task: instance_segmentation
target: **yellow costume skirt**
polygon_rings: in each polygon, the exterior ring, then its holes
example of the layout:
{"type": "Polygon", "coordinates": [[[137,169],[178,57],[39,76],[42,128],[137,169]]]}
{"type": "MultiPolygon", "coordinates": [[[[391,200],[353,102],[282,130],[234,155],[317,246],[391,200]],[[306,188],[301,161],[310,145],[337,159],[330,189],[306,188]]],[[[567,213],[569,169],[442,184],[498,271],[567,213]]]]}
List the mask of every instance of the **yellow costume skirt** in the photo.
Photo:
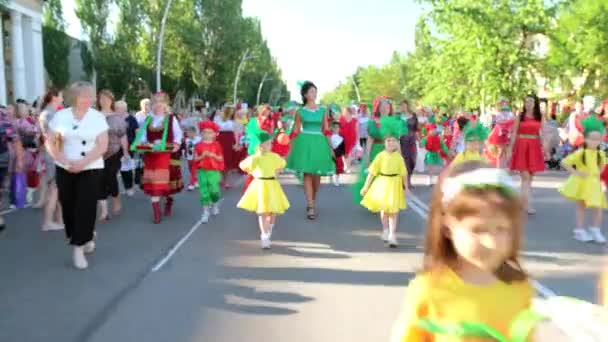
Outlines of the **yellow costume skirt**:
{"type": "Polygon", "coordinates": [[[248,186],[246,191],[236,206],[239,208],[259,214],[283,214],[290,206],[289,202],[281,187],[280,183],[274,178],[270,179],[254,179],[248,186]]]}
{"type": "Polygon", "coordinates": [[[590,175],[585,177],[574,176],[570,176],[567,180],[558,190],[565,198],[575,201],[582,201],[587,208],[608,208],[608,204],[599,176],[590,175]]]}
{"type": "Polygon", "coordinates": [[[391,214],[395,214],[402,210],[406,209],[406,202],[404,194],[402,176],[389,176],[379,175],[373,181],[368,191],[363,198],[360,204],[372,212],[383,212],[391,214]]]}

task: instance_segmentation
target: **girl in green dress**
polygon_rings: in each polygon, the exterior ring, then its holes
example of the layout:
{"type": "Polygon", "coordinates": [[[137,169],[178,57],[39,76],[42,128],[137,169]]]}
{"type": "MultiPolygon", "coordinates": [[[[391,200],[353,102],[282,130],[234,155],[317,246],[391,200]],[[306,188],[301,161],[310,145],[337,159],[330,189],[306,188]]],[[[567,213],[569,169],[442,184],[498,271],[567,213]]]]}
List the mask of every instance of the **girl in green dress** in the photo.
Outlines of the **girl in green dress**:
{"type": "Polygon", "coordinates": [[[360,193],[364,186],[367,176],[367,170],[370,165],[378,154],[384,150],[384,138],[381,132],[382,121],[387,120],[400,119],[397,117],[393,117],[393,110],[392,101],[385,96],[380,96],[374,101],[373,112],[373,119],[368,121],[367,132],[368,130],[368,138],[366,146],[366,150],[363,159],[359,176],[357,182],[353,185],[352,190],[353,201],[357,204],[359,204],[363,198],[360,193]]]}
{"type": "Polygon", "coordinates": [[[335,165],[333,159],[333,152],[330,146],[329,138],[323,133],[329,131],[327,112],[326,108],[316,104],[317,92],[317,88],[312,82],[306,81],[301,88],[301,95],[303,100],[304,106],[297,111],[292,135],[296,136],[292,142],[291,150],[287,160],[287,168],[303,174],[304,178],[304,187],[307,203],[307,218],[311,220],[316,219],[317,214],[315,208],[316,195],[319,189],[320,185],[321,176],[331,175],[335,173],[335,165]]]}

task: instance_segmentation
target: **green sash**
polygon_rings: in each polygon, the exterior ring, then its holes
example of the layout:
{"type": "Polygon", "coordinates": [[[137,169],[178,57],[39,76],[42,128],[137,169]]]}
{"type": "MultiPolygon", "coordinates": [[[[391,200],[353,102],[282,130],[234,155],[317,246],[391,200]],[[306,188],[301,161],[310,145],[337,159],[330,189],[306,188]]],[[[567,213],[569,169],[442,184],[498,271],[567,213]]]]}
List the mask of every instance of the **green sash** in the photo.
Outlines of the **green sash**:
{"type": "Polygon", "coordinates": [[[141,142],[144,133],[147,129],[148,126],[152,120],[152,116],[148,116],[145,121],[142,127],[138,130],[135,138],[130,148],[131,151],[148,152],[164,152],[166,149],[166,142],[168,134],[168,130],[169,120],[171,120],[171,116],[169,114],[164,120],[163,133],[160,145],[153,145],[151,151],[148,149],[142,149],[138,150],[137,147],[141,142]]]}

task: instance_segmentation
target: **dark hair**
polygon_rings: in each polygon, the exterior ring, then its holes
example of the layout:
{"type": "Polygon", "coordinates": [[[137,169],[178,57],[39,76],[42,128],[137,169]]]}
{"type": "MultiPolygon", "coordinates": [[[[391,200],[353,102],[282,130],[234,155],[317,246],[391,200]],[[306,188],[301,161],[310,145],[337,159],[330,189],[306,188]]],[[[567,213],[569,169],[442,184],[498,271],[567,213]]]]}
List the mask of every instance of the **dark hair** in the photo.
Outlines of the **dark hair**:
{"type": "Polygon", "coordinates": [[[537,95],[535,94],[528,94],[524,99],[523,105],[522,106],[522,110],[519,117],[520,121],[524,121],[526,112],[525,103],[525,99],[530,98],[534,99],[534,101],[533,116],[536,121],[541,121],[542,119],[542,114],[540,108],[540,101],[537,95]]]}
{"type": "Polygon", "coordinates": [[[305,106],[307,103],[306,95],[311,88],[313,88],[318,89],[315,84],[310,81],[307,81],[302,85],[300,93],[302,98],[303,105],[305,106]]]}
{"type": "Polygon", "coordinates": [[[97,98],[97,109],[100,110],[101,110],[101,106],[100,101],[101,96],[105,96],[109,98],[111,101],[111,110],[114,111],[115,107],[115,99],[113,94],[110,90],[106,89],[103,89],[99,91],[97,98]]]}
{"type": "Polygon", "coordinates": [[[57,88],[51,87],[53,88],[49,88],[45,95],[44,95],[41,107],[39,108],[42,110],[43,110],[49,105],[53,98],[59,96],[60,92],[57,88]]]}
{"type": "MultiPolygon", "coordinates": [[[[597,166],[600,167],[601,167],[601,160],[600,151],[600,147],[598,144],[597,149],[597,157],[596,155],[597,162],[597,166]]],[[[583,150],[587,149],[587,144],[585,141],[583,144],[582,162],[586,167],[586,162],[585,151],[583,150]]]]}
{"type": "Polygon", "coordinates": [[[464,127],[468,124],[470,120],[467,118],[463,116],[457,118],[456,122],[458,125],[459,130],[464,130],[464,127]]]}

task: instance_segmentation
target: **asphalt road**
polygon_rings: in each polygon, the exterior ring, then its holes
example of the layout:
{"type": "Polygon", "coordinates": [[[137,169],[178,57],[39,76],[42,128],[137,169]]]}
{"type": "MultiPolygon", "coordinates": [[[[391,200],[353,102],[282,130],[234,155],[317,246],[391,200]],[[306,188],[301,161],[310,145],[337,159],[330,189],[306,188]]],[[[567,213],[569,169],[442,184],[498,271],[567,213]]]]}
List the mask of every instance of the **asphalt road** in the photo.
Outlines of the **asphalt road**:
{"type": "MultiPolygon", "coordinates": [[[[413,190],[418,200],[400,216],[400,249],[388,250],[379,238],[380,226],[377,217],[352,204],[349,187],[323,186],[318,199],[319,219],[313,223],[306,220],[303,190],[289,177],[285,177],[283,186],[293,206],[277,223],[271,251],[261,251],[255,216],[235,208],[241,189],[226,192],[220,215],[204,226],[199,221],[201,212],[196,193],[184,192],[177,197],[173,216],[156,225],[151,224],[151,210],[147,198],[140,193],[126,201],[124,214],[98,227],[97,251],[90,259],[90,269],[79,272],[71,267],[71,253],[61,232],[44,233],[39,230],[40,211],[33,209],[16,210],[7,216],[8,229],[0,238],[0,341],[79,341],[219,342],[246,341],[386,341],[404,298],[406,283],[420,267],[425,216],[430,187],[418,186],[413,190]]],[[[578,243],[571,238],[573,206],[559,197],[554,188],[561,178],[549,175],[537,182],[534,194],[538,214],[529,218],[523,255],[525,268],[545,286],[560,294],[594,300],[596,283],[605,253],[604,247],[578,243]]]]}

